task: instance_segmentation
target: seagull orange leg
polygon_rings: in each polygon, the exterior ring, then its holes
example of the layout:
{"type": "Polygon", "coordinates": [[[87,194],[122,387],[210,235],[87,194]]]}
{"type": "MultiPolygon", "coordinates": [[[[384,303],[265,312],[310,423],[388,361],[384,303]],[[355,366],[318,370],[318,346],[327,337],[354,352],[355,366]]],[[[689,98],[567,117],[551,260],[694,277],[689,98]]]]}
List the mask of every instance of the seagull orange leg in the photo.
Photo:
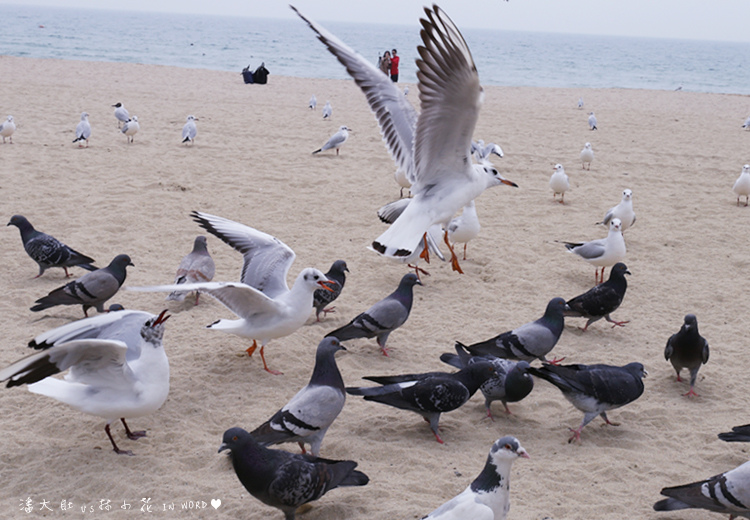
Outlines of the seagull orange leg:
{"type": "Polygon", "coordinates": [[[265,359],[264,354],[264,347],[262,344],[260,351],[260,355],[263,362],[264,368],[266,371],[274,375],[282,375],[283,373],[279,371],[271,370],[268,366],[265,359]]]}
{"type": "Polygon", "coordinates": [[[253,342],[252,346],[247,349],[246,350],[247,353],[249,357],[251,357],[257,348],[257,344],[256,340],[253,340],[253,342]]]}
{"type": "Polygon", "coordinates": [[[430,263],[429,256],[429,247],[427,241],[427,237],[426,232],[423,236],[423,250],[420,254],[419,257],[423,259],[428,263],[430,263]]]}
{"type": "Polygon", "coordinates": [[[458,262],[458,259],[453,248],[448,239],[448,234],[447,229],[444,233],[444,242],[448,247],[451,253],[451,262],[453,270],[459,272],[457,273],[464,274],[458,262]]]}

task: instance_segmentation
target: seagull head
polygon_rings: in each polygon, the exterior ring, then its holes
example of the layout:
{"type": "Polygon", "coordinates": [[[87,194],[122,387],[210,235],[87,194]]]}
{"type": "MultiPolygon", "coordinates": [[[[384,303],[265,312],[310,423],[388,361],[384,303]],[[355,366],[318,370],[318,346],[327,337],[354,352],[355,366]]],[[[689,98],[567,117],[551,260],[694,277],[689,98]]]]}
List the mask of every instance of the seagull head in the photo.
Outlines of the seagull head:
{"type": "Polygon", "coordinates": [[[81,121],[84,121],[88,119],[89,115],[87,112],[83,112],[81,115],[81,121]]]}
{"type": "Polygon", "coordinates": [[[623,192],[623,201],[631,200],[632,198],[632,190],[628,189],[625,189],[623,192]]]}
{"type": "Polygon", "coordinates": [[[750,165],[747,164],[743,166],[742,173],[750,173],[750,165]]]}
{"type": "Polygon", "coordinates": [[[112,106],[112,107],[119,108],[123,105],[121,104],[123,103],[119,102],[113,105],[112,106]]]}
{"type": "Polygon", "coordinates": [[[504,178],[494,166],[490,162],[485,160],[480,164],[475,166],[481,169],[488,178],[488,186],[494,186],[499,184],[503,184],[514,187],[519,187],[516,183],[504,178]]]}
{"type": "Polygon", "coordinates": [[[14,120],[13,116],[12,115],[8,115],[7,117],[7,121],[9,122],[13,122],[14,120]]]}
{"type": "Polygon", "coordinates": [[[560,172],[564,173],[564,167],[560,164],[559,163],[555,165],[553,169],[556,172],[560,172]]]}
{"type": "Polygon", "coordinates": [[[306,268],[299,274],[295,285],[300,281],[312,291],[322,288],[333,293],[334,289],[331,287],[336,283],[331,281],[320,271],[314,268],[306,268]]]}
{"type": "Polygon", "coordinates": [[[610,231],[621,231],[622,224],[620,219],[619,218],[615,218],[610,221],[610,231]]]}

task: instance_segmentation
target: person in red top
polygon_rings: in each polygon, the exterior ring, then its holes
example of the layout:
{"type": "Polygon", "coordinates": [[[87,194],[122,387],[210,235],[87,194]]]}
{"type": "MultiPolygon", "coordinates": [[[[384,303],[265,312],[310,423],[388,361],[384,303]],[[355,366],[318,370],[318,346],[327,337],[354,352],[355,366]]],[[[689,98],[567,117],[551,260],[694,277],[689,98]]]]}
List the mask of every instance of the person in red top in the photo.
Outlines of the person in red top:
{"type": "Polygon", "coordinates": [[[390,68],[390,75],[391,79],[394,83],[398,82],[399,72],[399,67],[398,69],[400,57],[397,54],[397,49],[392,49],[391,63],[390,68]]]}

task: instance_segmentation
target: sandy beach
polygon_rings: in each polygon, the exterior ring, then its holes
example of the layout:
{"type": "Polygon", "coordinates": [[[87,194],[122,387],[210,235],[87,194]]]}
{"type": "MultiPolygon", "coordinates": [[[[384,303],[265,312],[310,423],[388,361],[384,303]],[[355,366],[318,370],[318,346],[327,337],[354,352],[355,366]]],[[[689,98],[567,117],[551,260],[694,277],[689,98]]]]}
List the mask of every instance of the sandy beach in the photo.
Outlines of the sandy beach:
{"type": "MultiPolygon", "coordinates": [[[[662,91],[485,87],[485,100],[474,137],[501,144],[506,157],[493,161],[503,175],[520,186],[489,189],[476,201],[482,232],[469,246],[464,276],[452,272],[448,263],[433,262],[416,296],[409,321],[389,337],[390,357],[382,356],[374,340],[351,340],[336,358],[347,386],[360,386],[362,376],[449,370],[438,355],[453,351],[454,340],[475,343],[540,317],[551,297],[571,298],[594,286],[594,269],[556,241],[584,241],[606,236],[605,227],[595,225],[630,187],[638,222],[625,233],[629,287],[615,318],[631,322],[615,329],[602,320],[581,333],[582,319],[569,318],[553,354],[570,363],[644,364],[649,373],[642,398],[607,415],[621,426],[604,426],[598,417],[583,431],[581,444],[566,443],[583,416],[551,384],[538,380],[532,393],[506,416],[496,402],[494,423],[485,418],[482,394],[440,420],[445,445],[439,445],[420,416],[351,396],[323,442],[322,457],[355,460],[371,480],[367,487],[332,490],[300,519],[418,519],[463,490],[481,470],[492,442],[504,435],[515,435],[531,456],[513,465],[510,519],[692,520],[715,517],[700,511],[657,513],[651,509],[662,487],[689,483],[733,468],[748,460],[748,446],[721,442],[715,434],[749,421],[747,332],[750,207],[737,207],[731,188],[748,156],[750,134],[740,128],[750,109],[748,96],[662,91]],[[678,330],[686,313],[694,313],[712,354],[698,376],[697,398],[688,398],[663,354],[666,339],[678,330]],[[555,163],[563,163],[572,185],[563,205],[553,201],[548,181],[555,163]],[[588,140],[596,153],[590,172],[581,169],[578,154],[588,140]],[[588,131],[587,113],[595,110],[600,130],[588,131]]],[[[149,435],[135,443],[126,439],[120,424],[113,424],[114,437],[133,457],[115,455],[104,432],[104,421],[18,387],[1,390],[0,518],[132,518],[148,503],[159,517],[275,519],[283,516],[246,493],[219,447],[224,430],[237,425],[250,430],[266,420],[308,381],[319,339],[392,291],[408,268],[380,257],[365,247],[384,230],[375,210],[399,196],[392,163],[363,94],[352,81],[289,78],[270,75],[268,85],[244,85],[239,73],[128,64],[25,59],[0,56],[0,118],[13,114],[18,128],[11,144],[0,145],[0,215],[24,214],[37,227],[105,265],[118,253],[132,256],[126,287],[171,283],[180,260],[203,231],[188,217],[192,209],[223,216],[276,236],[297,252],[289,283],[304,266],[327,270],[334,260],[346,259],[350,272],[335,312],[266,347],[268,364],[285,375],[266,374],[258,357],[238,356],[250,342],[204,327],[217,319],[234,317],[218,301],[202,296],[200,306],[164,301],[164,294],[120,291],[111,302],[155,313],[170,309],[164,342],[171,369],[170,397],[157,413],[128,422],[149,435]],[[118,130],[111,106],[120,100],[142,127],[131,145],[118,130]],[[343,124],[354,130],[341,153],[310,154],[343,124]],[[71,143],[81,111],[88,111],[93,129],[89,149],[71,143]],[[180,145],[180,131],[188,113],[198,117],[195,145],[180,145]],[[333,107],[333,121],[323,121],[319,109],[329,99],[333,107]],[[187,501],[207,504],[208,510],[181,510],[187,501]],[[320,103],[317,112],[306,107],[313,92],[320,103]],[[30,497],[34,512],[20,510],[30,497]]],[[[81,307],[57,307],[36,314],[28,310],[35,300],[66,282],[59,268],[33,280],[38,266],[24,253],[17,228],[7,226],[0,235],[0,313],[3,323],[2,367],[29,353],[26,344],[36,335],[82,317],[81,307]]],[[[207,243],[217,265],[216,281],[238,281],[242,256],[210,234],[207,243]]],[[[410,100],[417,104],[417,88],[411,84],[410,100]]]]}

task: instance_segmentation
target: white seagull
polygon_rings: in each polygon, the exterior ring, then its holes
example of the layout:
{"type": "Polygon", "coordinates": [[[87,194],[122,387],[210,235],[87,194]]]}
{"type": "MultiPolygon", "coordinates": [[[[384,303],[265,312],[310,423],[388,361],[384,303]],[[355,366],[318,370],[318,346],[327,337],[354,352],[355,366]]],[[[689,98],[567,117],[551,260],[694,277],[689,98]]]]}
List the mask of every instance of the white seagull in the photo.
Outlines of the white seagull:
{"type": "Polygon", "coordinates": [[[190,214],[197,223],[242,254],[244,258],[241,282],[212,282],[144,287],[129,287],[128,290],[151,291],[199,291],[215,298],[240,318],[235,320],[221,319],[211,324],[208,328],[252,339],[254,344],[246,351],[251,356],[257,348],[257,341],[261,343],[260,354],[265,370],[273,374],[282,374],[268,368],[264,354],[264,347],[271,340],[290,335],[302,326],[311,314],[313,307],[313,292],[322,287],[328,290],[331,283],[320,270],[312,268],[302,269],[290,291],[286,278],[296,254],[279,239],[255,229],[221,217],[195,211],[190,214]]]}
{"type": "Polygon", "coordinates": [[[556,195],[561,194],[560,204],[564,204],[564,193],[570,188],[569,179],[564,170],[564,167],[560,164],[556,164],[554,167],[554,171],[549,180],[549,185],[553,192],[553,200],[556,200],[556,195]]]}
{"type": "Polygon", "coordinates": [[[88,120],[89,116],[88,112],[82,112],[80,121],[76,127],[76,139],[73,140],[73,143],[79,142],[79,148],[83,146],[79,141],[86,140],[86,147],[90,146],[89,145],[89,141],[91,134],[91,126],[88,120]]]}
{"type": "Polygon", "coordinates": [[[464,249],[463,260],[466,260],[466,253],[468,242],[477,237],[481,228],[475,206],[475,202],[473,200],[464,207],[461,215],[451,220],[447,227],[448,239],[455,246],[456,243],[464,243],[464,249]]]}
{"type": "Polygon", "coordinates": [[[3,144],[5,144],[6,137],[10,139],[10,144],[12,144],[12,135],[16,129],[16,126],[12,115],[8,115],[6,121],[0,124],[0,135],[3,139],[3,144]]]}
{"type": "Polygon", "coordinates": [[[621,221],[617,218],[613,218],[609,224],[609,231],[606,238],[591,241],[583,243],[564,242],[569,252],[576,254],[588,262],[596,267],[596,284],[600,283],[599,272],[599,267],[601,267],[601,282],[603,282],[603,278],[605,267],[610,267],[623,260],[626,254],[626,247],[621,228],[621,221]]]}
{"type": "Polygon", "coordinates": [[[591,143],[587,142],[583,148],[580,153],[580,159],[582,163],[582,169],[586,169],[590,170],[591,163],[594,158],[594,154],[591,143]],[[585,166],[588,162],[588,168],[585,166]]]}
{"type": "Polygon", "coordinates": [[[192,144],[197,134],[197,128],[195,123],[198,119],[191,115],[187,115],[186,122],[182,130],[182,143],[188,143],[192,144]]]}
{"type": "Polygon", "coordinates": [[[128,143],[132,143],[134,140],[134,135],[139,131],[140,127],[138,121],[138,117],[134,115],[134,116],[123,125],[121,132],[126,135],[127,140],[128,138],[128,143]]]}
{"type": "Polygon", "coordinates": [[[110,424],[117,419],[121,420],[129,439],[134,440],[147,435],[142,431],[131,432],[125,420],[151,414],[161,407],[169,394],[169,363],[162,345],[164,323],[168,318],[165,310],[158,316],[140,311],[122,310],[76,321],[40,335],[31,342],[30,346],[43,350],[25,357],[0,371],[0,381],[8,381],[7,387],[28,384],[29,391],[51,397],[85,413],[107,419],[105,430],[116,453],[132,455],[130,451],[120,450],[110,432],[110,424]],[[70,369],[63,379],[48,377],[70,369]]]}
{"type": "Polygon", "coordinates": [[[618,218],[621,222],[621,229],[623,232],[633,225],[637,219],[633,209],[633,192],[629,189],[624,189],[621,202],[608,210],[603,219],[603,220],[597,224],[603,224],[608,227],[612,218],[618,218]]]}
{"type": "Polygon", "coordinates": [[[330,119],[332,115],[332,108],[330,102],[331,101],[326,101],[322,111],[322,115],[324,120],[326,119],[330,119]]]}
{"type": "Polygon", "coordinates": [[[315,110],[317,105],[317,100],[315,95],[313,94],[310,99],[309,102],[309,107],[311,110],[315,110]]]}
{"type": "Polygon", "coordinates": [[[500,146],[494,143],[489,143],[485,145],[483,140],[481,140],[471,142],[471,152],[474,156],[474,157],[478,164],[490,159],[490,155],[494,154],[502,158],[505,156],[500,146]]]}
{"type": "Polygon", "coordinates": [[[590,128],[590,130],[597,130],[597,120],[595,116],[594,117],[594,112],[590,112],[589,115],[588,119],[588,123],[590,128]]]}
{"type": "Polygon", "coordinates": [[[745,206],[748,206],[748,200],[750,197],[750,165],[747,164],[743,166],[742,171],[739,177],[734,184],[733,189],[734,193],[737,194],[737,205],[740,206],[740,197],[744,195],[746,199],[745,206]]]}
{"type": "Polygon", "coordinates": [[[584,105],[584,102],[582,97],[580,97],[578,101],[578,109],[582,109],[584,105]]]}
{"type": "Polygon", "coordinates": [[[750,131],[750,117],[748,117],[745,122],[742,126],[746,130],[750,131]]]}
{"type": "Polygon", "coordinates": [[[312,152],[312,154],[316,154],[323,151],[335,148],[336,150],[336,155],[339,155],[339,150],[342,145],[347,141],[349,134],[350,129],[346,126],[343,125],[339,127],[338,131],[329,138],[327,142],[318,149],[312,152]]]}
{"type": "Polygon", "coordinates": [[[119,102],[111,106],[115,108],[114,115],[118,121],[118,129],[122,123],[127,123],[130,119],[129,113],[122,104],[119,102]]]}
{"type": "MultiPolygon", "coordinates": [[[[422,111],[419,115],[398,88],[378,69],[325,29],[292,8],[317,33],[319,38],[346,68],[365,95],[377,119],[388,148],[398,168],[404,169],[412,187],[413,198],[400,217],[382,235],[372,242],[372,249],[384,256],[396,259],[411,256],[420,246],[426,231],[435,223],[446,227],[458,210],[480,195],[487,188],[501,184],[516,185],[502,177],[491,164],[473,165],[470,157],[471,139],[477,120],[483,92],[471,53],[459,30],[439,7],[425,8],[426,18],[421,20],[423,45],[418,48],[420,57],[417,61],[419,95],[422,111]]],[[[445,232],[444,239],[450,250],[453,269],[462,272],[445,232]]]]}

